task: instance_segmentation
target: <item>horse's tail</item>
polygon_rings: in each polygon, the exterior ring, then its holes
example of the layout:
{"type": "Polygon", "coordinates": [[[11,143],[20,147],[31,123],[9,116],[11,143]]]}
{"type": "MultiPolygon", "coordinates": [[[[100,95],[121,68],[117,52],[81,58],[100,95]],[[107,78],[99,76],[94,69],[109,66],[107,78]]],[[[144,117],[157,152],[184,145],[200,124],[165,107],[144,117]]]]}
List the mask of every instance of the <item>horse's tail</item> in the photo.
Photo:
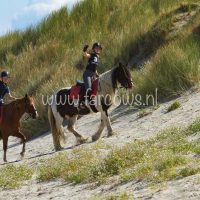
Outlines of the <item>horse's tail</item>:
{"type": "Polygon", "coordinates": [[[57,124],[56,125],[56,120],[52,111],[52,109],[50,105],[48,108],[48,117],[51,128],[53,140],[53,143],[56,151],[60,150],[61,148],[62,150],[62,147],[60,143],[65,143],[66,139],[65,135],[64,134],[64,129],[62,125],[59,128],[57,124]]]}

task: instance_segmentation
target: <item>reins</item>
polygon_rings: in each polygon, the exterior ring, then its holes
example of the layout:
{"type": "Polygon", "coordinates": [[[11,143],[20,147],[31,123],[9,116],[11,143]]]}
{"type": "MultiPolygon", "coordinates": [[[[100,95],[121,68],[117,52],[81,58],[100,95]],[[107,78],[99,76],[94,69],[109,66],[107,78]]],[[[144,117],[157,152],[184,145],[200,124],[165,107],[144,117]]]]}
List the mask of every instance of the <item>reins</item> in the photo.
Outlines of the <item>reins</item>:
{"type": "MultiPolygon", "coordinates": [[[[27,117],[22,120],[23,121],[28,121],[32,116],[31,117],[31,113],[27,112],[29,113],[26,112],[28,110],[29,111],[27,108],[27,102],[25,100],[25,106],[24,104],[25,108],[25,112],[23,113],[27,113],[29,115],[27,117]]],[[[18,101],[15,101],[14,106],[17,106],[18,104],[17,105],[18,101]]],[[[18,99],[21,100],[23,99],[18,99]]]]}
{"type": "Polygon", "coordinates": [[[24,122],[29,120],[31,117],[29,114],[25,119],[23,119],[24,122]]]}

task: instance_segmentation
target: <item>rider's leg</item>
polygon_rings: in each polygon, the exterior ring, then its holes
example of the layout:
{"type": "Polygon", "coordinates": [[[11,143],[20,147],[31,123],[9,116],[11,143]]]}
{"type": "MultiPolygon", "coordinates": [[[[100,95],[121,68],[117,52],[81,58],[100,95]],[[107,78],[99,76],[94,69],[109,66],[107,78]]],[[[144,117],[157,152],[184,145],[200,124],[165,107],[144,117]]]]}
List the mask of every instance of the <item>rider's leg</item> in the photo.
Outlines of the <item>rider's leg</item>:
{"type": "Polygon", "coordinates": [[[83,75],[83,79],[86,91],[86,94],[88,90],[91,90],[92,82],[93,74],[94,73],[88,70],[86,70],[83,75]]]}
{"type": "Polygon", "coordinates": [[[86,102],[84,103],[88,104],[89,102],[89,101],[91,94],[92,80],[94,75],[93,72],[92,72],[88,70],[86,70],[83,75],[83,79],[86,91],[86,95],[85,96],[86,102]]]}

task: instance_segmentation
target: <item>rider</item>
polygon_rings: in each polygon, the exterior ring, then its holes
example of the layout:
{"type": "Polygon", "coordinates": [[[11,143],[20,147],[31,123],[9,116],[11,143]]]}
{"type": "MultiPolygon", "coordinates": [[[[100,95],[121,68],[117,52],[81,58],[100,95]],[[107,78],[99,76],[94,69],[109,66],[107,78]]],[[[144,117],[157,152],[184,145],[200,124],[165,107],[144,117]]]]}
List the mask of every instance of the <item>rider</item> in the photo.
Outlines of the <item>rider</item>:
{"type": "Polygon", "coordinates": [[[102,47],[100,43],[97,42],[93,44],[92,48],[92,52],[90,53],[87,52],[87,50],[89,46],[87,45],[84,46],[83,51],[83,56],[88,59],[88,61],[85,72],[83,74],[83,79],[86,91],[86,95],[89,95],[89,98],[91,94],[92,80],[93,79],[97,76],[98,76],[97,69],[97,68],[99,64],[99,57],[102,50],[102,47]]]}
{"type": "Polygon", "coordinates": [[[1,107],[4,103],[3,99],[4,99],[5,96],[8,100],[13,100],[17,99],[10,94],[10,90],[8,86],[7,85],[8,81],[9,83],[9,72],[5,71],[3,71],[2,73],[1,71],[0,80],[0,105],[1,107]]]}

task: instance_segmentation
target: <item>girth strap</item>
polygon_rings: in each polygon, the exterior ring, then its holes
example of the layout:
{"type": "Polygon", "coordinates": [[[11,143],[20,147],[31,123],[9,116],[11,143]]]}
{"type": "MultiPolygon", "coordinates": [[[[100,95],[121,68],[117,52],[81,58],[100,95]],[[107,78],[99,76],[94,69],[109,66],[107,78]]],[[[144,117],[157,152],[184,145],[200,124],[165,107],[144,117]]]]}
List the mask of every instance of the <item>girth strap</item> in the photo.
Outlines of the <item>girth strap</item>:
{"type": "Polygon", "coordinates": [[[90,105],[90,107],[94,113],[97,113],[98,111],[95,106],[96,105],[90,105]]]}

